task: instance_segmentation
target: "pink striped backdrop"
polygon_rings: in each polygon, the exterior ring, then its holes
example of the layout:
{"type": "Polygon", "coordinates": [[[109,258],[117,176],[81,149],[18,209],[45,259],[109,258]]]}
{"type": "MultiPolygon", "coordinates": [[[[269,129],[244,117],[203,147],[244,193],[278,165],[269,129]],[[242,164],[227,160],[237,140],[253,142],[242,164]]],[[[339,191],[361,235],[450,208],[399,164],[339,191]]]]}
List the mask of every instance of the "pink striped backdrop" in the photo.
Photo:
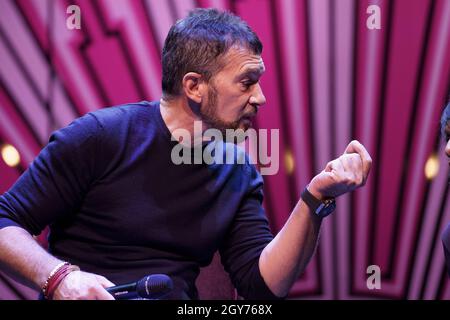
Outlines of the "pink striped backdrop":
{"type": "MultiPolygon", "coordinates": [[[[267,70],[261,81],[268,102],[258,115],[257,127],[268,129],[279,129],[281,165],[278,174],[265,177],[265,205],[274,233],[282,227],[305,185],[328,161],[342,153],[350,140],[359,139],[372,155],[374,166],[366,187],[338,200],[338,211],[325,221],[318,251],[305,272],[293,287],[290,297],[308,299],[450,299],[450,282],[445,272],[442,246],[439,235],[446,223],[450,222],[449,171],[438,129],[439,117],[448,95],[450,83],[450,0],[110,0],[0,0],[0,143],[10,143],[19,150],[23,160],[17,168],[9,168],[0,158],[0,194],[10,187],[46,143],[51,132],[66,125],[75,118],[96,109],[127,102],[159,99],[161,70],[160,55],[165,36],[172,23],[195,7],[214,7],[233,11],[247,21],[260,37],[264,45],[263,57],[267,70]],[[379,265],[382,272],[382,289],[370,291],[366,285],[366,267],[373,264],[379,265]],[[66,8],[73,3],[81,7],[81,30],[67,30],[66,25],[66,8]],[[441,164],[437,177],[430,181],[424,177],[424,164],[433,151],[438,153],[441,164]],[[370,30],[366,27],[367,7],[374,4],[381,8],[381,30],[370,30]],[[289,171],[283,161],[286,154],[293,154],[295,170],[289,171]]],[[[35,298],[35,293],[22,287],[0,273],[0,299],[35,298]]]]}

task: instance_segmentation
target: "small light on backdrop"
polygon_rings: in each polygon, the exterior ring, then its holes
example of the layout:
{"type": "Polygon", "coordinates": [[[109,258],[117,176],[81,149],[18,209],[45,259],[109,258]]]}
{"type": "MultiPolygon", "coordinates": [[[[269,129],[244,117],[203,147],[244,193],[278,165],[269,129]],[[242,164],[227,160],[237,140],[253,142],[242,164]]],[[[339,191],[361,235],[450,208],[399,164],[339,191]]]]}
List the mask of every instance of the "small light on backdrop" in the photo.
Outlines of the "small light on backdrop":
{"type": "Polygon", "coordinates": [[[289,175],[293,174],[295,166],[295,162],[294,157],[290,149],[288,149],[285,151],[285,155],[284,159],[286,171],[288,175],[289,175]]]}
{"type": "Polygon", "coordinates": [[[436,154],[434,153],[430,155],[425,164],[424,170],[425,176],[428,180],[430,180],[434,179],[437,175],[439,171],[439,160],[436,154]]]}
{"type": "Polygon", "coordinates": [[[20,155],[16,148],[13,146],[9,144],[4,144],[1,148],[1,153],[3,160],[8,166],[12,167],[16,167],[20,162],[20,155]]]}

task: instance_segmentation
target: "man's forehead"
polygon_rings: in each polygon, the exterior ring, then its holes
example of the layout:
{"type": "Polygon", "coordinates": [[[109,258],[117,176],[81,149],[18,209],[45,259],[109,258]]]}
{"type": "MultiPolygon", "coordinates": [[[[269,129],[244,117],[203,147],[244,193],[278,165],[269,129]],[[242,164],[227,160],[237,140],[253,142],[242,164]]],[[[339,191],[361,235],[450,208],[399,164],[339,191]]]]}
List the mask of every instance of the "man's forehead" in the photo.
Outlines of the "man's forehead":
{"type": "Polygon", "coordinates": [[[264,63],[261,56],[253,53],[248,49],[240,47],[231,47],[225,57],[226,65],[224,69],[234,69],[240,73],[257,73],[262,74],[265,70],[264,63]]]}
{"type": "Polygon", "coordinates": [[[240,66],[239,71],[241,73],[256,73],[261,74],[265,72],[265,68],[264,63],[261,57],[252,61],[249,60],[245,62],[240,66]]]}

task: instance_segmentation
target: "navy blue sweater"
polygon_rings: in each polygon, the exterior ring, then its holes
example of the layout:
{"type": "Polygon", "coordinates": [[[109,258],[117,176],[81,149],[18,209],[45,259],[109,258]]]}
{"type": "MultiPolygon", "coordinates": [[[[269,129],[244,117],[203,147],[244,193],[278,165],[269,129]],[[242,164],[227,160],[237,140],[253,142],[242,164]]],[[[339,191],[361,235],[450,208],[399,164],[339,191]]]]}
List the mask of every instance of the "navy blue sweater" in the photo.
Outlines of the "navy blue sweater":
{"type": "Polygon", "coordinates": [[[0,228],[17,225],[37,236],[48,224],[50,226],[49,249],[53,255],[80,266],[82,270],[103,275],[117,284],[135,281],[148,274],[163,273],[173,277],[175,288],[172,299],[198,299],[195,281],[201,267],[210,263],[216,250],[220,250],[222,261],[240,295],[249,299],[275,298],[265,284],[259,271],[258,262],[261,251],[273,239],[262,205],[263,179],[246,157],[246,164],[173,164],[170,155],[175,143],[161,116],[159,102],[142,102],[98,110],[76,120],[68,126],[53,133],[48,144],[11,189],[0,197],[0,228]]]}

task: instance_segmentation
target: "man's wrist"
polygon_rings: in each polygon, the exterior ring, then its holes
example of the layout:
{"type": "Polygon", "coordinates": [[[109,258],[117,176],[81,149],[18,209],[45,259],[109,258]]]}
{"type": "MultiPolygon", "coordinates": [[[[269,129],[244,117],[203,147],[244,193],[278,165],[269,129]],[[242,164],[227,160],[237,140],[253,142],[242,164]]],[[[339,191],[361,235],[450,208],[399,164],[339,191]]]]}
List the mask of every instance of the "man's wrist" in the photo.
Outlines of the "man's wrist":
{"type": "Polygon", "coordinates": [[[307,187],[306,187],[309,192],[317,199],[321,201],[325,200],[325,197],[310,184],[308,184],[307,187]]]}
{"type": "Polygon", "coordinates": [[[64,261],[57,259],[53,259],[53,256],[51,260],[36,266],[34,271],[35,275],[33,281],[38,288],[42,289],[51,272],[60,264],[64,261]]]}
{"type": "Polygon", "coordinates": [[[69,273],[81,270],[77,265],[72,265],[68,262],[62,262],[56,266],[51,272],[45,282],[42,288],[42,293],[46,299],[52,299],[54,293],[59,285],[69,273]]]}
{"type": "Polygon", "coordinates": [[[336,207],[335,198],[325,198],[320,195],[320,198],[315,196],[309,190],[307,185],[301,195],[301,198],[311,210],[313,214],[321,218],[326,217],[334,211],[336,207]]]}

